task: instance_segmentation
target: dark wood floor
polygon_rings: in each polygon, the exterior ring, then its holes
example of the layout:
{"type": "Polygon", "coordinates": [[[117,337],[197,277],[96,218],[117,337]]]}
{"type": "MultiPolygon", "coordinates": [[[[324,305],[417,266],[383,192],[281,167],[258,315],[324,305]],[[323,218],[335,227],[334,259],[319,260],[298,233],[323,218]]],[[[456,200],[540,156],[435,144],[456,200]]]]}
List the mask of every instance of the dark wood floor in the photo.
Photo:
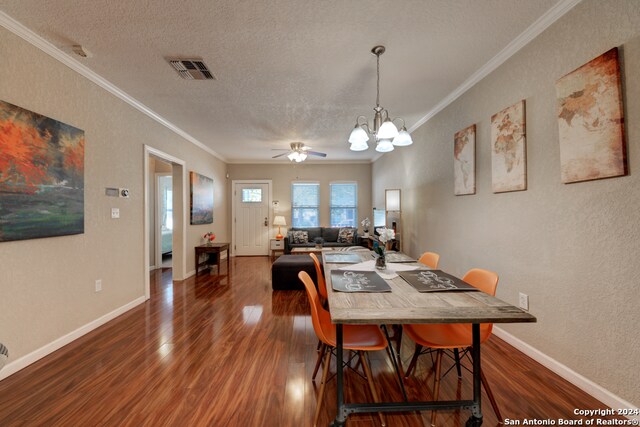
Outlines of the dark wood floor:
{"type": "MultiPolygon", "coordinates": [[[[0,383],[0,426],[306,426],[311,425],[319,383],[311,382],[317,343],[310,319],[304,291],[271,291],[270,259],[266,257],[233,258],[229,273],[223,265],[221,276],[207,274],[178,283],[171,283],[171,269],[152,272],[152,299],[0,383]]],[[[513,419],[573,418],[573,408],[603,408],[603,405],[493,336],[483,348],[483,366],[504,416],[513,419]]],[[[372,355],[374,378],[383,399],[400,400],[400,393],[390,363],[383,351],[372,355]]],[[[410,399],[429,400],[433,378],[430,357],[421,357],[415,377],[406,382],[410,399]]],[[[469,373],[460,383],[454,373],[445,377],[441,390],[443,400],[471,395],[469,373]]],[[[388,415],[388,426],[429,426],[430,412],[388,415]]],[[[365,401],[369,399],[366,381],[355,375],[346,373],[347,401],[365,401]]],[[[328,386],[320,425],[327,425],[335,413],[335,378],[328,386]]],[[[437,421],[439,426],[460,426],[468,418],[468,411],[439,413],[437,421]]],[[[349,417],[349,426],[379,425],[376,417],[361,415],[349,417]]],[[[493,426],[499,422],[484,398],[484,425],[493,426]]],[[[405,339],[402,354],[405,364],[411,354],[412,344],[405,339]]]]}

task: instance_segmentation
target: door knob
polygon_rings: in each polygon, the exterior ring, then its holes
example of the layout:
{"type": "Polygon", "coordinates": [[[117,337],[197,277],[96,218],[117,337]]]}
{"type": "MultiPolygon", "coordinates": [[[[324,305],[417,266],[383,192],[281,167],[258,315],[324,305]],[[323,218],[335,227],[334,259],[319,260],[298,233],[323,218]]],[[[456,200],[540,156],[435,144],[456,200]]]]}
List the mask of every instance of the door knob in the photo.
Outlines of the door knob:
{"type": "Polygon", "coordinates": [[[266,226],[268,226],[268,219],[269,218],[265,217],[264,224],[266,226]]]}

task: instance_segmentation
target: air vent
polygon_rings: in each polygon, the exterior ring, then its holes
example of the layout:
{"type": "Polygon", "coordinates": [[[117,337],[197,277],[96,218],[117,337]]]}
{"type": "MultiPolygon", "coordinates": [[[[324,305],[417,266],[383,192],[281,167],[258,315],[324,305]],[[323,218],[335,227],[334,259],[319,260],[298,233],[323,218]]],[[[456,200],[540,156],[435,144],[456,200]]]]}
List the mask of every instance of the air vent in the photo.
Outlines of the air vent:
{"type": "Polygon", "coordinates": [[[169,62],[183,79],[194,80],[216,80],[216,78],[201,59],[168,59],[169,62]]]}

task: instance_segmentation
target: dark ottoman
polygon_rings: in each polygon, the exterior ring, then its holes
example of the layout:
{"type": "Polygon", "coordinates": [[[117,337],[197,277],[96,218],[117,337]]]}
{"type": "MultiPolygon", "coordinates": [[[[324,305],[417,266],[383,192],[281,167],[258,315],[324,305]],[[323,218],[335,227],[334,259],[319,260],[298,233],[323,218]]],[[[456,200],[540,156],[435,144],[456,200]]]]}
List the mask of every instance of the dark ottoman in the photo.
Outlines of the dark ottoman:
{"type": "Polygon", "coordinates": [[[302,255],[281,255],[272,265],[272,290],[304,290],[304,286],[297,276],[300,271],[306,271],[317,284],[317,278],[314,264],[312,258],[307,254],[302,255]]]}

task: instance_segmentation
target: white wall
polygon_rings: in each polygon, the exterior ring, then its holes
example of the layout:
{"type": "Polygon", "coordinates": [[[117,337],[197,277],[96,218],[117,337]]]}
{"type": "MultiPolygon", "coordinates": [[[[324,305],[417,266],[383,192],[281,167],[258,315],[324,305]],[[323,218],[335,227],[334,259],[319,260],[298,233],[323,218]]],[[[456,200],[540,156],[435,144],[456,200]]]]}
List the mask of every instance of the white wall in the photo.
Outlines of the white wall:
{"type": "Polygon", "coordinates": [[[640,407],[640,332],[640,225],[640,37],[640,2],[633,0],[591,1],[585,0],[469,91],[413,133],[414,145],[386,155],[373,164],[373,200],[375,205],[383,205],[384,188],[402,188],[404,250],[415,256],[426,250],[441,253],[441,268],[460,275],[472,267],[482,267],[497,271],[501,275],[497,296],[517,306],[519,291],[530,295],[530,311],[539,319],[537,324],[503,326],[508,332],[623,399],[640,407]],[[626,127],[630,176],[566,185],[561,184],[555,88],[555,80],[615,46],[621,47],[626,95],[626,127]],[[494,194],[491,189],[490,116],[522,99],[526,100],[528,191],[494,194]],[[477,195],[454,197],[453,166],[453,133],[475,123],[477,127],[476,163],[477,195]]]}
{"type": "MultiPolygon", "coordinates": [[[[214,179],[215,191],[214,226],[187,226],[186,244],[187,270],[194,265],[193,247],[201,242],[200,235],[214,227],[223,241],[228,238],[226,167],[223,162],[187,141],[12,33],[0,27],[0,99],[85,130],[85,233],[80,235],[0,243],[0,339],[10,350],[10,363],[0,374],[7,375],[13,362],[34,360],[88,325],[99,323],[115,311],[144,300],[144,280],[146,273],[144,262],[144,144],[148,145],[185,161],[187,171],[194,170],[214,179]],[[132,191],[129,199],[105,197],[105,187],[127,187],[132,191]],[[112,207],[120,208],[120,220],[112,220],[109,213],[112,207]],[[102,279],[103,292],[94,292],[95,279],[102,279]]],[[[188,213],[189,193],[184,202],[188,213]]]]}

